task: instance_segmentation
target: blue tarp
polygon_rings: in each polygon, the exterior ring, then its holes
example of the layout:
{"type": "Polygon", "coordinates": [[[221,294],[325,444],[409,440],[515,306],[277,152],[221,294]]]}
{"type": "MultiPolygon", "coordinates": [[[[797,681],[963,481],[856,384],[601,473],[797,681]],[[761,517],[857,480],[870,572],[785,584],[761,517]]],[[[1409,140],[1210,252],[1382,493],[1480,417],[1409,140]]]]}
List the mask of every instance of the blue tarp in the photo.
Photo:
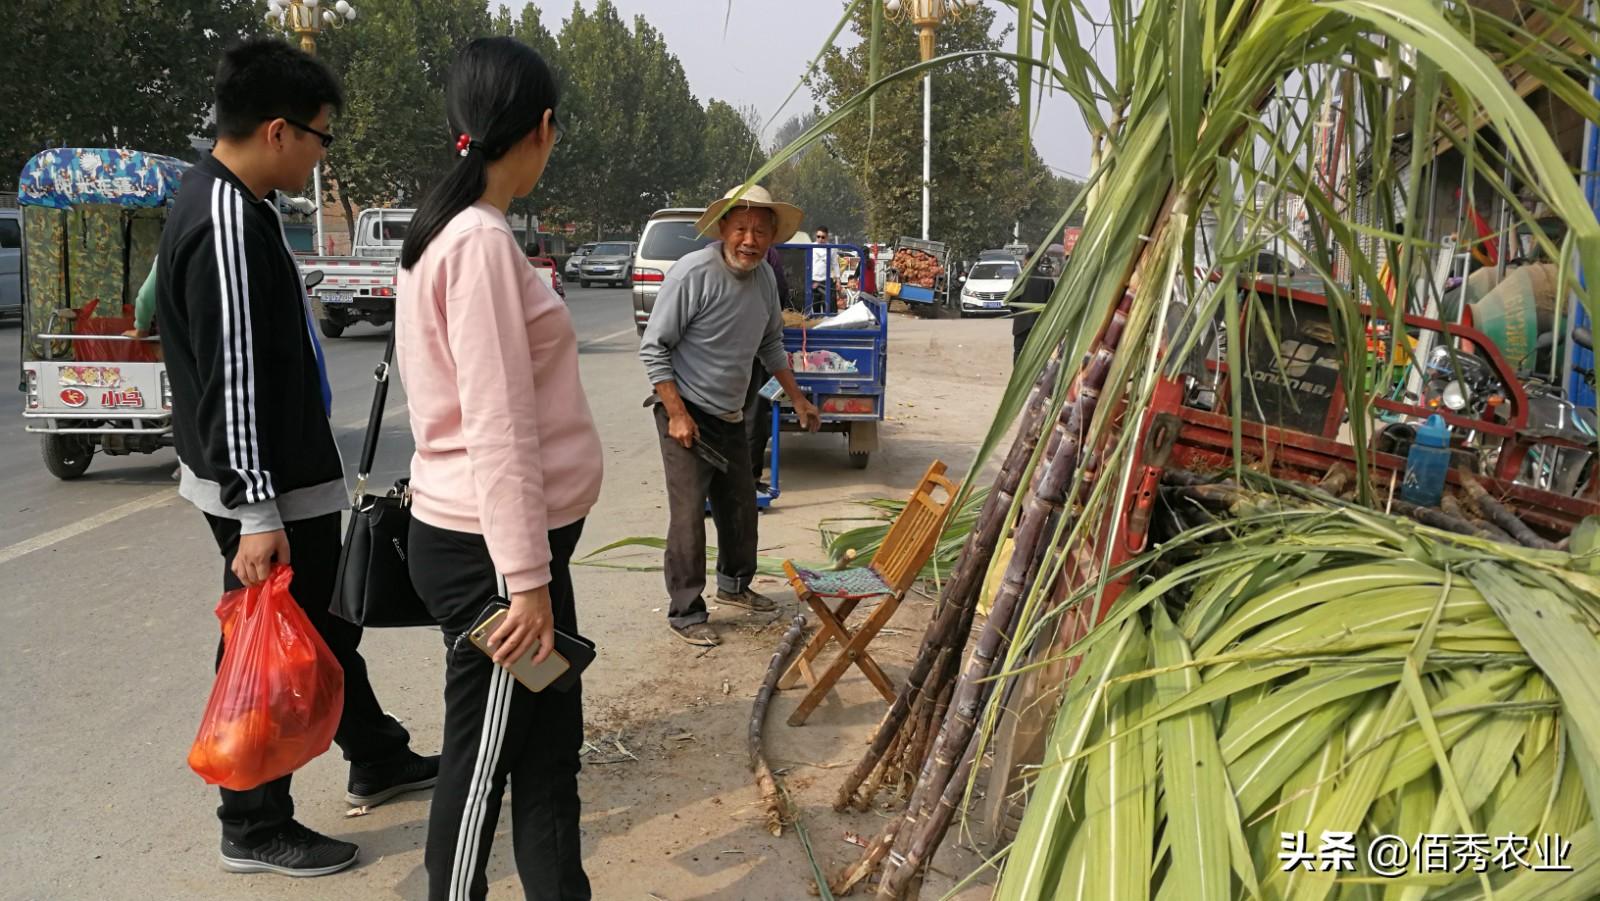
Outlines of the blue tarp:
{"type": "Polygon", "coordinates": [[[26,164],[19,178],[18,200],[21,205],[63,209],[84,205],[112,205],[126,207],[160,207],[171,201],[189,164],[171,157],[126,149],[52,148],[39,153],[26,164]]]}

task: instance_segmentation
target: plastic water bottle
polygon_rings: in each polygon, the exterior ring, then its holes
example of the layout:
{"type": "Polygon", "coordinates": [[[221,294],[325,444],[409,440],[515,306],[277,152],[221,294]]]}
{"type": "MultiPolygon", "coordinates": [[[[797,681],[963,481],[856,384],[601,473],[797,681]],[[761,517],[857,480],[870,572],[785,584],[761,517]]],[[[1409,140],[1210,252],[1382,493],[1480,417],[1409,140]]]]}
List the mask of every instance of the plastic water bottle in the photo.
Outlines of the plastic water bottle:
{"type": "Polygon", "coordinates": [[[1432,414],[1417,430],[1415,439],[1408,454],[1401,497],[1406,501],[1419,506],[1436,506],[1440,503],[1451,458],[1449,426],[1440,414],[1432,414]]]}

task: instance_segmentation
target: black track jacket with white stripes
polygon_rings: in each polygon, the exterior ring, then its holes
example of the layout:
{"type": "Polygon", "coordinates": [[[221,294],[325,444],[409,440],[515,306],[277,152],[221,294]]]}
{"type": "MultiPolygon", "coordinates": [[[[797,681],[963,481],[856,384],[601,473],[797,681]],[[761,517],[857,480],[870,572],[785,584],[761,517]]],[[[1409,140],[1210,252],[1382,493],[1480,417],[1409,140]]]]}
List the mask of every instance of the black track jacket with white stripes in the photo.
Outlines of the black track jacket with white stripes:
{"type": "Polygon", "coordinates": [[[158,259],[158,324],[172,393],[174,440],[183,467],[183,494],[207,512],[242,520],[248,532],[277,528],[308,494],[343,498],[343,466],[324,405],[321,380],[301,277],[285,239],[272,196],[258,202],[231,171],[209,154],[186,173],[162,234],[158,259]]]}

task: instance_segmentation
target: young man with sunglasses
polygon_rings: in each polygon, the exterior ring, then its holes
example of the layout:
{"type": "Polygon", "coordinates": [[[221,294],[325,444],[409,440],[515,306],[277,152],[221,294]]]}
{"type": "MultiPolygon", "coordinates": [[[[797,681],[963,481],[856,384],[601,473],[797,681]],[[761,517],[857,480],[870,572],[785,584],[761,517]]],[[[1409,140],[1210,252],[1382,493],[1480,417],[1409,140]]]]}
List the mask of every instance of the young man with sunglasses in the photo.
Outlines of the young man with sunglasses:
{"type": "MultiPolygon", "coordinates": [[[[344,669],[344,710],[335,739],[351,764],[346,801],[369,806],[435,783],[439,760],[411,752],[408,733],[376,700],[359,647],[362,630],[329,614],[341,543],[341,514],[349,500],[330,421],[331,391],[303,285],[276,210],[276,191],[301,191],[332,140],[328,120],[343,102],[339,83],[326,65],[278,40],[255,38],[229,49],[217,71],[215,113],[218,138],[214,150],[186,174],[161,238],[156,306],[172,395],[174,438],[180,461],[180,493],[205,514],[224,560],[224,589],[263,583],[276,563],[293,565],[292,593],[344,669]]],[[[221,790],[222,866],[228,870],[314,877],[339,871],[356,861],[357,846],[318,834],[295,821],[289,775],[246,791],[221,790]]]]}

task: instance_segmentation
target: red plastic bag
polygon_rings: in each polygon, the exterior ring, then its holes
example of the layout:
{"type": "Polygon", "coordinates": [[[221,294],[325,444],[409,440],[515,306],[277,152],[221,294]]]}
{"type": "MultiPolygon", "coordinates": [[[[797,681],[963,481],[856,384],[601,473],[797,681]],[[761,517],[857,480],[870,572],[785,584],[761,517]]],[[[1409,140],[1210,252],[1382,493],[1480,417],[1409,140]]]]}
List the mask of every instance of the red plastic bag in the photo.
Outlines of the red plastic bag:
{"type": "Polygon", "coordinates": [[[187,763],[208,783],[235,790],[248,790],[291,773],[328,749],[342,716],[344,676],[340,665],[290,593],[292,569],[277,565],[265,584],[225,593],[216,610],[225,640],[224,655],[187,763]]]}

